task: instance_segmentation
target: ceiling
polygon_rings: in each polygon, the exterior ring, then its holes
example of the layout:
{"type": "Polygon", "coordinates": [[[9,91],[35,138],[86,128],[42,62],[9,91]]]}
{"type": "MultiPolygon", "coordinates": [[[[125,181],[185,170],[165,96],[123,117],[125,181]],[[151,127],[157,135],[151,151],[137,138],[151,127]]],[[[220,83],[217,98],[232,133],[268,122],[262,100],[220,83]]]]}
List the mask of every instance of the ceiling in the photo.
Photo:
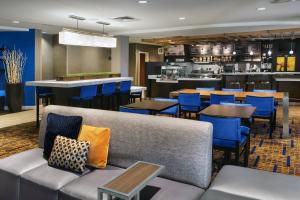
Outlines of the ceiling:
{"type": "Polygon", "coordinates": [[[87,20],[79,23],[79,28],[92,31],[100,31],[101,27],[95,21],[104,21],[112,24],[105,31],[115,35],[128,35],[134,38],[146,38],[174,36],[216,34],[230,32],[241,32],[271,29],[292,28],[300,27],[300,1],[285,3],[273,4],[269,2],[272,0],[148,0],[148,4],[140,4],[135,0],[1,0],[0,7],[0,26],[10,26],[22,28],[38,28],[48,33],[56,33],[63,27],[71,28],[76,26],[76,21],[68,18],[69,15],[77,15],[86,18],[87,20]],[[129,16],[138,19],[130,22],[121,22],[112,19],[123,16],[129,16]],[[265,7],[266,11],[256,11],[261,7],[265,7]],[[12,21],[20,21],[20,24],[13,24],[12,21]],[[179,20],[179,17],[185,17],[185,20],[179,20]]]}

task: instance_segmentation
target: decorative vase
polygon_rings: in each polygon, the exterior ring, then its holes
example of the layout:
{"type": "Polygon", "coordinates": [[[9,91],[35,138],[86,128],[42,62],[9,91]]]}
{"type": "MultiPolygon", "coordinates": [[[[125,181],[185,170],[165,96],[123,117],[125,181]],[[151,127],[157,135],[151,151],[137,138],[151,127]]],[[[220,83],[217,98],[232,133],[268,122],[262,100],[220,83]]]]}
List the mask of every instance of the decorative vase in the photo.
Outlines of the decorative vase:
{"type": "Polygon", "coordinates": [[[9,111],[13,113],[17,112],[21,112],[22,111],[23,99],[23,85],[22,83],[12,84],[7,83],[6,86],[6,93],[7,105],[9,109],[9,111]]]}

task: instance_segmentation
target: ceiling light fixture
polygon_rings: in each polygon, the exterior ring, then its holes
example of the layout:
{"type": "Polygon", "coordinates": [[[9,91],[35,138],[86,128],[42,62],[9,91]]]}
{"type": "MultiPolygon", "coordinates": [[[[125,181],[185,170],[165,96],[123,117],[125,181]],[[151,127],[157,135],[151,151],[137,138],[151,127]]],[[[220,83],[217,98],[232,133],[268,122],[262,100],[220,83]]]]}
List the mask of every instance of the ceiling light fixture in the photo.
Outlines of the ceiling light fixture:
{"type": "MultiPolygon", "coordinates": [[[[117,39],[113,37],[105,35],[104,32],[104,25],[109,25],[108,23],[100,22],[103,26],[103,31],[101,34],[97,33],[93,33],[79,30],[78,25],[79,21],[82,21],[86,19],[81,17],[71,15],[70,18],[77,20],[77,28],[76,30],[72,29],[64,29],[60,32],[59,33],[59,44],[67,45],[80,46],[97,47],[112,48],[116,48],[117,44],[117,39]]],[[[99,21],[98,24],[100,23],[99,21]]]]}
{"type": "Polygon", "coordinates": [[[15,20],[11,22],[14,24],[19,24],[21,22],[19,21],[15,20]]]}
{"type": "Polygon", "coordinates": [[[254,53],[252,49],[249,54],[252,56],[254,55],[254,53]]]}
{"type": "Polygon", "coordinates": [[[138,3],[141,4],[147,4],[149,2],[146,0],[138,0],[138,3]]]}
{"type": "Polygon", "coordinates": [[[290,55],[293,55],[294,54],[293,47],[294,33],[292,33],[291,42],[291,50],[289,52],[290,55]]]}
{"type": "Polygon", "coordinates": [[[257,8],[257,11],[265,11],[266,9],[266,7],[261,7],[257,8]]]}
{"type": "Polygon", "coordinates": [[[187,18],[185,17],[179,17],[179,20],[185,20],[187,18]]]}

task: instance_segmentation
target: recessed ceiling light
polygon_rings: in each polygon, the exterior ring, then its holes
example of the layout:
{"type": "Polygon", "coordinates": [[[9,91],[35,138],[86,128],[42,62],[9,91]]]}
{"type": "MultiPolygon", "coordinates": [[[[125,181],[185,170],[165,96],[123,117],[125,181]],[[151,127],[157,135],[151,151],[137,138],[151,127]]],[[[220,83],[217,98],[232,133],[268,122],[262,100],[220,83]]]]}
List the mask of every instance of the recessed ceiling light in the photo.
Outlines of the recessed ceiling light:
{"type": "Polygon", "coordinates": [[[265,11],[267,9],[264,7],[261,7],[257,8],[257,11],[265,11]]]}
{"type": "Polygon", "coordinates": [[[143,4],[147,4],[149,2],[146,0],[138,0],[138,3],[143,4]]]}
{"type": "Polygon", "coordinates": [[[15,20],[13,21],[12,22],[12,23],[17,24],[21,23],[20,22],[20,21],[15,20]]]}
{"type": "Polygon", "coordinates": [[[47,34],[47,32],[43,31],[42,34],[47,34]]]}
{"type": "Polygon", "coordinates": [[[179,17],[179,20],[185,20],[187,18],[183,17],[179,17]]]}

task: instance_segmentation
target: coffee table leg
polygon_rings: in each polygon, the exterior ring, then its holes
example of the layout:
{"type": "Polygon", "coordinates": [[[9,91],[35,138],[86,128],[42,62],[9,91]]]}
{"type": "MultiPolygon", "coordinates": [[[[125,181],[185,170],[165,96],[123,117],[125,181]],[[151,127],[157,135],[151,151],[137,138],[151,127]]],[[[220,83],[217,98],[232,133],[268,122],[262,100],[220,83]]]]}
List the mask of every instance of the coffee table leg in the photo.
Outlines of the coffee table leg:
{"type": "Polygon", "coordinates": [[[98,200],[103,200],[103,193],[99,191],[98,192],[98,200]]]}
{"type": "Polygon", "coordinates": [[[133,196],[133,200],[140,200],[140,192],[138,192],[134,198],[133,196]]]}
{"type": "Polygon", "coordinates": [[[108,194],[107,195],[107,200],[112,200],[112,195],[108,194]]]}

